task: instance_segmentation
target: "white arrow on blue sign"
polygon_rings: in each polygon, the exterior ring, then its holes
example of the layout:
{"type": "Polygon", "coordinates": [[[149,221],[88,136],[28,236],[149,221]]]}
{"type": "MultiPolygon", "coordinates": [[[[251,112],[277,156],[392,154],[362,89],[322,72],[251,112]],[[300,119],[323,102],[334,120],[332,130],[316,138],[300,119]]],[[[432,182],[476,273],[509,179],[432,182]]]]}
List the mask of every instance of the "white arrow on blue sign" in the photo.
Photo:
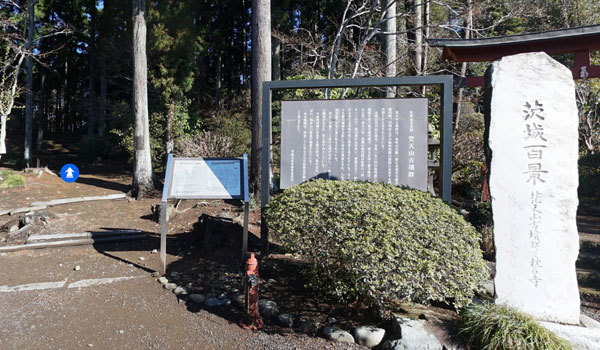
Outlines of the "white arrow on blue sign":
{"type": "Polygon", "coordinates": [[[77,180],[79,176],[79,170],[76,165],[70,164],[65,164],[61,169],[60,173],[61,177],[65,182],[70,183],[71,183],[77,180]]]}

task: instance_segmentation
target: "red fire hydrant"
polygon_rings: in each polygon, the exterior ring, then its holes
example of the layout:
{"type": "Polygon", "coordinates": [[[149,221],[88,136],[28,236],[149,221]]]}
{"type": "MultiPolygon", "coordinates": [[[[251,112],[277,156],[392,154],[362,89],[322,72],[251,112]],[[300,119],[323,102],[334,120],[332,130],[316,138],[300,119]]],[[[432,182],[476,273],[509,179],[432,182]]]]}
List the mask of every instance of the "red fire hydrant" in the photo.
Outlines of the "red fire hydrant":
{"type": "Polygon", "coordinates": [[[259,286],[258,263],[254,253],[250,253],[250,256],[246,263],[245,297],[245,307],[246,315],[244,320],[240,321],[240,326],[246,329],[257,330],[263,327],[263,321],[259,313],[258,301],[259,297],[259,286]]]}

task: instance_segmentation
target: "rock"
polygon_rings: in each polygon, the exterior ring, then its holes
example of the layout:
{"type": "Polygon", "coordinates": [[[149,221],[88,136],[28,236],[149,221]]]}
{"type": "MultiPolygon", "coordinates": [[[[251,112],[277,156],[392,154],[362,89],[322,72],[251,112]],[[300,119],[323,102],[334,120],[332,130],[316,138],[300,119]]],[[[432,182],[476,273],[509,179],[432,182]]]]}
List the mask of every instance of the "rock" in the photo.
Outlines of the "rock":
{"type": "Polygon", "coordinates": [[[558,336],[568,341],[573,345],[575,349],[582,350],[600,350],[600,328],[597,328],[599,323],[592,320],[596,325],[587,325],[583,327],[580,326],[566,325],[548,322],[539,322],[542,326],[548,329],[558,336]]]}
{"type": "Polygon", "coordinates": [[[145,259],[145,257],[139,257],[139,258],[140,261],[144,261],[145,259]]]}
{"type": "Polygon", "coordinates": [[[154,272],[150,275],[154,278],[156,278],[160,276],[159,272],[155,272],[157,271],[154,272]]]}
{"type": "Polygon", "coordinates": [[[227,298],[227,294],[226,293],[223,293],[219,294],[218,298],[221,299],[225,299],[227,298]]]}
{"type": "Polygon", "coordinates": [[[170,291],[172,291],[178,287],[177,284],[173,283],[168,283],[164,285],[164,288],[170,291]]]}
{"type": "Polygon", "coordinates": [[[201,294],[191,294],[190,296],[189,294],[189,299],[193,302],[199,304],[201,304],[205,302],[205,296],[201,294]]]}
{"type": "Polygon", "coordinates": [[[290,314],[279,314],[278,319],[279,323],[283,326],[286,327],[291,328],[293,324],[293,319],[290,314]]]}
{"type": "Polygon", "coordinates": [[[318,327],[318,325],[315,321],[302,317],[298,320],[297,324],[297,328],[300,333],[308,334],[312,334],[311,335],[315,333],[318,327]]]}
{"type": "Polygon", "coordinates": [[[209,298],[205,300],[205,306],[209,307],[213,307],[218,306],[227,305],[231,304],[231,301],[228,299],[209,298]]]}
{"type": "Polygon", "coordinates": [[[379,328],[372,326],[361,326],[354,329],[354,336],[356,343],[370,348],[377,346],[382,340],[385,334],[385,329],[379,328]]]}
{"type": "Polygon", "coordinates": [[[337,321],[334,317],[328,317],[327,320],[327,324],[332,325],[338,322],[337,321]]]}
{"type": "Polygon", "coordinates": [[[187,288],[181,286],[177,286],[173,291],[174,294],[178,296],[188,295],[188,291],[187,288]]]}
{"type": "Polygon", "coordinates": [[[349,332],[330,326],[325,326],[323,329],[323,334],[326,339],[337,342],[348,343],[353,343],[355,342],[354,338],[349,332]]]}
{"type": "Polygon", "coordinates": [[[165,285],[169,283],[168,279],[165,277],[161,277],[156,280],[160,283],[160,284],[165,285]]]}
{"type": "Polygon", "coordinates": [[[158,252],[158,250],[157,249],[153,249],[151,252],[151,254],[157,254],[158,252]]]}
{"type": "Polygon", "coordinates": [[[485,281],[482,286],[485,292],[488,296],[493,297],[494,295],[495,290],[494,285],[494,281],[490,280],[486,281],[485,281]]]}
{"type": "Polygon", "coordinates": [[[394,320],[393,325],[394,335],[401,338],[399,339],[386,342],[383,346],[384,350],[442,350],[442,344],[437,339],[425,326],[425,321],[397,317],[394,320]]]}
{"type": "Polygon", "coordinates": [[[234,304],[235,305],[240,308],[243,309],[244,309],[245,305],[245,294],[243,293],[237,293],[231,296],[233,297],[231,298],[234,304]]]}
{"type": "Polygon", "coordinates": [[[259,308],[259,312],[262,317],[269,319],[277,319],[277,318],[279,314],[279,310],[277,305],[274,301],[267,299],[260,299],[258,303],[259,308]]]}
{"type": "Polygon", "coordinates": [[[74,271],[80,271],[81,268],[78,264],[76,267],[75,265],[74,271]]]}
{"type": "Polygon", "coordinates": [[[494,62],[487,71],[487,93],[489,102],[486,111],[488,142],[491,151],[489,184],[494,226],[494,241],[496,249],[496,268],[495,283],[496,303],[514,307],[540,320],[570,324],[579,324],[580,306],[575,267],[579,245],[576,222],[578,175],[578,112],[575,99],[575,84],[570,70],[544,53],[536,52],[507,56],[494,62]]]}

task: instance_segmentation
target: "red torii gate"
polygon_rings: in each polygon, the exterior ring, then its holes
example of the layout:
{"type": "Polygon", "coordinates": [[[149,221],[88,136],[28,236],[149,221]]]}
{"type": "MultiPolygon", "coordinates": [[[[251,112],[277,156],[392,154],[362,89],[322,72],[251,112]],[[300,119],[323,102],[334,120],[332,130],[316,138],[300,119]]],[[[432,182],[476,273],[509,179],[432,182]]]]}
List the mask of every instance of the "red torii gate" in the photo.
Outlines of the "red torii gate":
{"type": "MultiPolygon", "coordinates": [[[[600,77],[600,65],[590,65],[590,51],[600,50],[600,25],[588,26],[549,31],[488,38],[466,39],[437,39],[431,38],[425,39],[431,47],[443,47],[443,58],[458,62],[480,62],[493,61],[505,56],[521,53],[542,51],[549,55],[566,54],[574,54],[574,65],[571,69],[574,79],[591,78],[600,77]]],[[[462,87],[479,87],[484,85],[484,77],[466,77],[466,81],[461,82],[462,87]]]]}
{"type": "MultiPolygon", "coordinates": [[[[493,61],[508,55],[531,52],[544,52],[549,55],[566,54],[574,54],[574,65],[571,69],[574,79],[600,78],[600,65],[590,65],[590,51],[600,50],[600,25],[588,26],[549,31],[488,38],[466,39],[441,39],[427,38],[426,40],[431,47],[443,47],[443,58],[457,62],[480,62],[493,61]]],[[[462,77],[458,87],[482,87],[485,82],[482,76],[476,77],[462,77]]],[[[484,179],[482,199],[485,201],[489,200],[489,188],[486,175],[484,179]]],[[[486,166],[483,170],[486,174],[488,170],[486,166]]]]}

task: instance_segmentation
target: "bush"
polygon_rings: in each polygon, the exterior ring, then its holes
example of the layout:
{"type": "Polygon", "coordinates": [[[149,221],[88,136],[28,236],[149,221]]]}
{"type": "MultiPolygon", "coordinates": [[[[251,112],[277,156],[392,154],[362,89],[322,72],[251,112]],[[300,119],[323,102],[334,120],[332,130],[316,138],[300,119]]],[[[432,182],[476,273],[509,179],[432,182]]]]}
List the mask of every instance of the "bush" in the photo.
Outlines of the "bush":
{"type": "Polygon", "coordinates": [[[464,335],[470,345],[483,350],[511,350],[515,349],[542,350],[563,350],[572,349],[570,343],[558,337],[550,331],[538,324],[531,316],[508,307],[489,303],[469,306],[462,314],[462,322],[460,326],[460,334],[464,335]]]}
{"type": "Polygon", "coordinates": [[[455,307],[459,308],[467,304],[488,273],[479,248],[479,235],[461,216],[439,199],[423,192],[379,183],[316,180],[293,187],[273,199],[266,212],[266,222],[274,237],[286,248],[301,255],[311,263],[307,272],[311,286],[341,299],[363,296],[380,305],[398,298],[426,304],[431,301],[446,301],[451,298],[455,307]]]}
{"type": "Polygon", "coordinates": [[[590,201],[600,202],[600,153],[595,154],[589,154],[584,156],[579,159],[579,196],[590,201]]]}
{"type": "Polygon", "coordinates": [[[176,141],[175,148],[175,153],[181,157],[228,157],[232,156],[232,142],[231,138],[213,133],[209,131],[202,131],[196,135],[192,135],[180,138],[176,141]]]}
{"type": "Polygon", "coordinates": [[[0,189],[16,188],[20,188],[24,186],[25,186],[25,180],[23,176],[18,174],[15,174],[9,171],[5,170],[1,172],[0,173],[0,189]]]}
{"type": "Polygon", "coordinates": [[[481,235],[481,244],[480,246],[484,254],[484,258],[490,261],[495,261],[495,248],[493,238],[493,219],[491,209],[491,203],[489,202],[477,203],[476,205],[469,209],[469,213],[466,218],[476,229],[481,235]]]}

